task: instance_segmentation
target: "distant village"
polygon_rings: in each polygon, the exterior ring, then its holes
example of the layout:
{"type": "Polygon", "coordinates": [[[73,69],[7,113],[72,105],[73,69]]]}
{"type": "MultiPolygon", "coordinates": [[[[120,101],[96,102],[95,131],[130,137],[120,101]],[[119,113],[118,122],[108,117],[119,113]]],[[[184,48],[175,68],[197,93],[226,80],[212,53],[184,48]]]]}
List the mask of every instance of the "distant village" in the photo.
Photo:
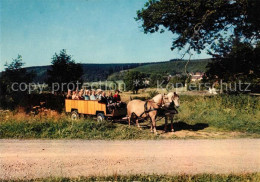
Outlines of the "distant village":
{"type": "MultiPolygon", "coordinates": [[[[190,76],[191,76],[191,82],[201,81],[203,78],[203,76],[206,74],[203,72],[197,72],[193,73],[195,72],[191,72],[187,74],[190,76]]],[[[181,74],[178,74],[174,75],[168,75],[168,80],[171,80],[169,79],[175,76],[180,77],[183,75],[181,74]]]]}

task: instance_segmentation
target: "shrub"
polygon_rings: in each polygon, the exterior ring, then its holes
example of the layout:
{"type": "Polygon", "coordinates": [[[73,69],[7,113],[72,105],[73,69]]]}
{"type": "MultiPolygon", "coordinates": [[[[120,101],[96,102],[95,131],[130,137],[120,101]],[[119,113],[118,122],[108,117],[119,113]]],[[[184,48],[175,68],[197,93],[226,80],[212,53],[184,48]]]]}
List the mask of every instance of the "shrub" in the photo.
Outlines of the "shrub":
{"type": "Polygon", "coordinates": [[[159,94],[159,92],[155,90],[151,90],[153,91],[149,91],[148,94],[150,98],[152,98],[157,95],[159,94]]]}

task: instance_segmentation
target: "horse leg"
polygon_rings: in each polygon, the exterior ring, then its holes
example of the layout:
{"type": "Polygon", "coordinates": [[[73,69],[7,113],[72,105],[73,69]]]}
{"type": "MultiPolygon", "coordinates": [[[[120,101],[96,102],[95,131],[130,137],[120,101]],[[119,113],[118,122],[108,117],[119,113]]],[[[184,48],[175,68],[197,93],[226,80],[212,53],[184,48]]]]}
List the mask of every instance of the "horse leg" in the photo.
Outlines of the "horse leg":
{"type": "Polygon", "coordinates": [[[166,117],[165,115],[165,122],[164,131],[167,132],[168,119],[167,115],[166,117]]]}
{"type": "Polygon", "coordinates": [[[138,120],[137,118],[136,121],[136,125],[139,129],[140,127],[138,120]]]}
{"type": "Polygon", "coordinates": [[[130,127],[131,117],[132,116],[128,116],[128,123],[130,127]]]}
{"type": "Polygon", "coordinates": [[[153,129],[152,120],[150,117],[150,121],[151,127],[150,128],[150,132],[153,133],[153,129]]]}
{"type": "Polygon", "coordinates": [[[171,132],[174,132],[173,123],[173,119],[174,115],[170,116],[171,118],[171,132]]]}
{"type": "Polygon", "coordinates": [[[156,127],[156,116],[152,116],[151,119],[153,128],[153,132],[156,134],[157,134],[156,127]]]}

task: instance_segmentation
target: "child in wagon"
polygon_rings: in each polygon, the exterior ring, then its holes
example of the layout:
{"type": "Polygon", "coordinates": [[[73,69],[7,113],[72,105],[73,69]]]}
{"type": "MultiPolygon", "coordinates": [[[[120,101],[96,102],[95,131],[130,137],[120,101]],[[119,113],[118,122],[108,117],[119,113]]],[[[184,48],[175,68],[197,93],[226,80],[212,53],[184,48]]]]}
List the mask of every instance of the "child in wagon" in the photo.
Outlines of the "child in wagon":
{"type": "Polygon", "coordinates": [[[68,92],[66,96],[67,99],[72,99],[72,96],[70,88],[69,90],[68,88],[68,92]]]}
{"type": "Polygon", "coordinates": [[[119,90],[115,90],[115,93],[113,97],[115,103],[116,102],[121,102],[121,98],[119,94],[120,91],[119,90]]]}

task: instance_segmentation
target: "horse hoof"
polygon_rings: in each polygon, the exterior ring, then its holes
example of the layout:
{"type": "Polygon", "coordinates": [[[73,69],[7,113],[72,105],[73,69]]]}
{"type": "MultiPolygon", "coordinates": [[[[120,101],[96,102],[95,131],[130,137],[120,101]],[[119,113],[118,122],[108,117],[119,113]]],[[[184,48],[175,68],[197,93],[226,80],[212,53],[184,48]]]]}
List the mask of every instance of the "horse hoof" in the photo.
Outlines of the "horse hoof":
{"type": "Polygon", "coordinates": [[[174,132],[174,129],[171,129],[171,132],[174,132]]]}
{"type": "Polygon", "coordinates": [[[153,133],[153,131],[150,131],[150,133],[153,133]]]}

